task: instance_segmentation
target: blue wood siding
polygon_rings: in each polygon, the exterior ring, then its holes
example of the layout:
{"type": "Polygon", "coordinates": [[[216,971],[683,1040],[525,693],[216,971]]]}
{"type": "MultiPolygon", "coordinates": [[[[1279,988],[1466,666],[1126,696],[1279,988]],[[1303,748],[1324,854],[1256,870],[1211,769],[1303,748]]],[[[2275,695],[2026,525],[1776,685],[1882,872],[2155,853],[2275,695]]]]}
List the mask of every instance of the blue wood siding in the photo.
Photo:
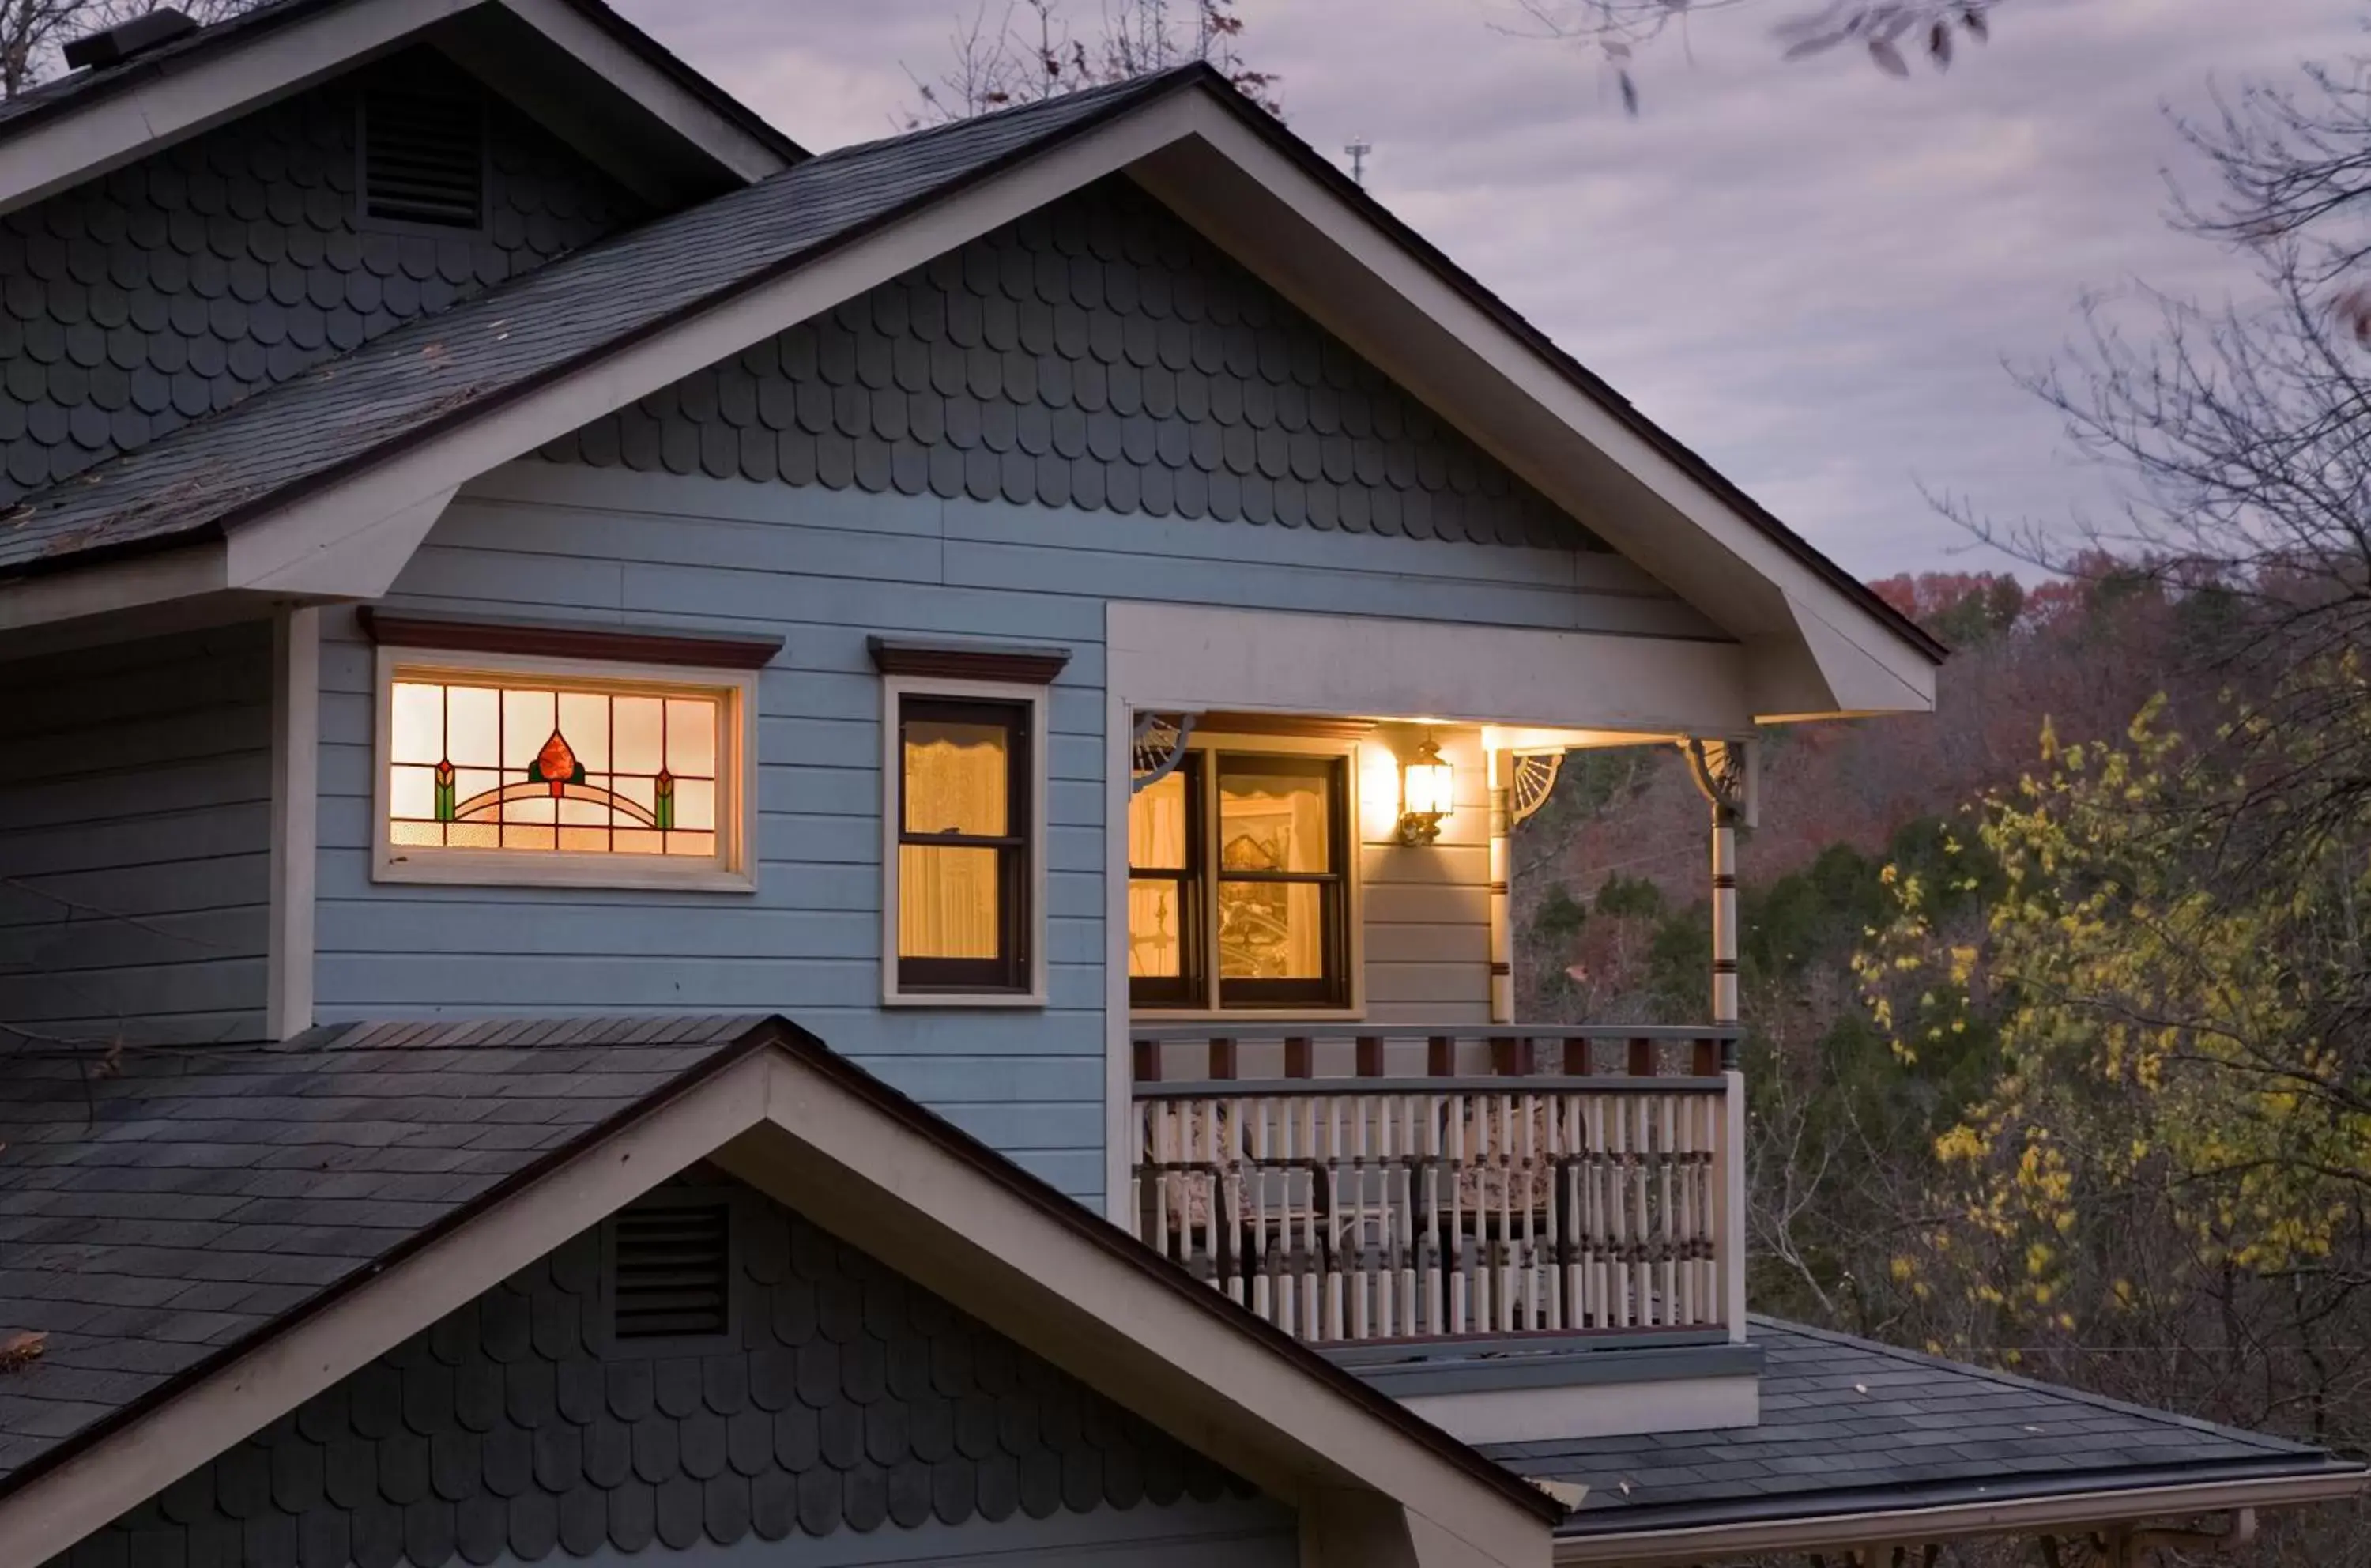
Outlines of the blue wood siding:
{"type": "Polygon", "coordinates": [[[746,895],[375,884],[370,879],[374,656],[350,611],[324,615],[317,992],[319,1020],[689,1009],[777,1009],[1065,1190],[1093,1203],[1102,1192],[1105,1090],[1103,631],[1111,596],[1693,636],[1704,629],[1694,615],[1622,562],[1601,554],[1262,528],[603,470],[528,461],[496,471],[465,491],[399,579],[389,604],[492,615],[763,631],[786,640],[759,682],[758,892],[746,895]],[[896,632],[1059,642],[1074,655],[1050,694],[1047,1008],[1042,1012],[880,1009],[880,693],[865,639],[896,632]]]}
{"type": "Polygon", "coordinates": [[[271,627],[252,623],[0,664],[0,1020],[46,1037],[137,1043],[251,1040],[262,1035],[269,885],[271,627]]]}

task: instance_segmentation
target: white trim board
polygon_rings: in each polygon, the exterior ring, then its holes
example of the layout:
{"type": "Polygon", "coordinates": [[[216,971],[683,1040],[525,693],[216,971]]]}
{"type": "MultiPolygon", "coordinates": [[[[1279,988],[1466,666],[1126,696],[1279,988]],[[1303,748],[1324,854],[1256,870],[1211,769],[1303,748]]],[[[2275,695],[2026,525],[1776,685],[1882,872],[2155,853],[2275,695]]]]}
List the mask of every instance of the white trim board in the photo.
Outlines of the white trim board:
{"type": "Polygon", "coordinates": [[[1566,1441],[1596,1436],[1746,1428],[1758,1424],[1760,1378],[1756,1373],[1630,1382],[1449,1391],[1402,1396],[1403,1405],[1453,1436],[1472,1444],[1566,1441]]]}
{"type": "Polygon", "coordinates": [[[707,1158],[870,1253],[1287,1503],[1347,1487],[1459,1543],[1457,1561],[1482,1568],[1545,1568],[1551,1545],[1546,1519],[1288,1351],[1216,1295],[1206,1303],[1156,1279],[1137,1262],[1079,1235],[1075,1222],[997,1180],[958,1147],[925,1136],[853,1073],[826,1071],[780,1044],[742,1053],[444,1235],[336,1296],[262,1343],[0,1500],[0,1563],[41,1562],[695,1161],[707,1158]]]}
{"type": "Polygon", "coordinates": [[[266,1033],[271,1040],[283,1041],[312,1026],[314,1007],[320,641],[318,609],[298,608],[279,611],[273,624],[270,872],[271,883],[267,968],[266,1033]]]}

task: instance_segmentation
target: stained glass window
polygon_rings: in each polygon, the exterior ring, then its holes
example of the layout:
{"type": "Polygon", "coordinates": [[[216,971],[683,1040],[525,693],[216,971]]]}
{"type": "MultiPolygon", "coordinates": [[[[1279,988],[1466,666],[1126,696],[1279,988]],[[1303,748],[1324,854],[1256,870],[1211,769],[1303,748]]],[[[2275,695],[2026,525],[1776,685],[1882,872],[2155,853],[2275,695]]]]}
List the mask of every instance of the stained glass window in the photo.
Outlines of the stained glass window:
{"type": "Polygon", "coordinates": [[[717,692],[581,688],[528,680],[399,674],[392,683],[388,767],[388,837],[392,847],[552,854],[589,854],[716,859],[723,840],[722,758],[730,755],[727,696],[717,692]]]}

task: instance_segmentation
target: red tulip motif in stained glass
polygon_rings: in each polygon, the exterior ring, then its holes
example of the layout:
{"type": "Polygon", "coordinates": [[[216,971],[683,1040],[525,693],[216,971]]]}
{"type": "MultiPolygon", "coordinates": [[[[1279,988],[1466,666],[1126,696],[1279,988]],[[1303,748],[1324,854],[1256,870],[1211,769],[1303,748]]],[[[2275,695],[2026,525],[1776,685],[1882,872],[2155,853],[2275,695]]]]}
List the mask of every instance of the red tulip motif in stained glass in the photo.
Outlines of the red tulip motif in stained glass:
{"type": "Polygon", "coordinates": [[[584,781],[586,773],[564,737],[556,728],[538,752],[529,771],[529,778],[548,784],[552,798],[561,798],[566,785],[584,781]]]}

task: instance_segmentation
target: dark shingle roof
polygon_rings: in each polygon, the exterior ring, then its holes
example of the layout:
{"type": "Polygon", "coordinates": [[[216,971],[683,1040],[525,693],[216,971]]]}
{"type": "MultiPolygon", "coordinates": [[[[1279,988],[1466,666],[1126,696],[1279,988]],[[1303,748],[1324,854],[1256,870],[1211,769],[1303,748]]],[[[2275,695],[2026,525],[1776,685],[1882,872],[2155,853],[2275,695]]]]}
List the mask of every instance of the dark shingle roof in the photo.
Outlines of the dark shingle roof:
{"type": "Polygon", "coordinates": [[[1750,1333],[1765,1355],[1757,1427],[1486,1446],[1483,1452],[1526,1477],[1583,1482],[1590,1490],[1564,1533],[1592,1534],[2070,1493],[2183,1482],[2299,1474],[2354,1468],[2319,1449],[1839,1334],[1756,1317],[1750,1333]]]}
{"type": "Polygon", "coordinates": [[[47,1335],[37,1360],[0,1378],[0,1485],[63,1441],[78,1436],[370,1266],[753,1034],[753,1018],[700,1018],[325,1027],[279,1047],[214,1047],[128,1053],[115,1077],[94,1077],[88,1054],[17,1052],[1,1058],[8,1087],[0,1107],[0,1337],[29,1331],[47,1335]]]}
{"type": "Polygon", "coordinates": [[[777,1016],[707,1015],[346,1024],[316,1029],[281,1045],[137,1050],[96,1073],[88,1052],[29,1050],[0,1055],[10,1093],[0,1101],[0,1343],[28,1331],[46,1336],[37,1358],[0,1376],[0,1496],[161,1402],[166,1397],[473,1216],[515,1188],[751,1051],[788,1053],[1106,1253],[1336,1390],[1506,1497],[1548,1519],[1560,1512],[1554,1501],[1338,1368],[777,1016]]]}
{"type": "Polygon", "coordinates": [[[810,260],[945,192],[1186,82],[1215,78],[1206,67],[1191,66],[944,127],[837,151],[591,248],[367,344],[314,371],[36,495],[0,524],[0,574],[208,534],[236,523],[244,508],[332,479],[386,455],[390,447],[484,412],[502,400],[810,260]]]}

